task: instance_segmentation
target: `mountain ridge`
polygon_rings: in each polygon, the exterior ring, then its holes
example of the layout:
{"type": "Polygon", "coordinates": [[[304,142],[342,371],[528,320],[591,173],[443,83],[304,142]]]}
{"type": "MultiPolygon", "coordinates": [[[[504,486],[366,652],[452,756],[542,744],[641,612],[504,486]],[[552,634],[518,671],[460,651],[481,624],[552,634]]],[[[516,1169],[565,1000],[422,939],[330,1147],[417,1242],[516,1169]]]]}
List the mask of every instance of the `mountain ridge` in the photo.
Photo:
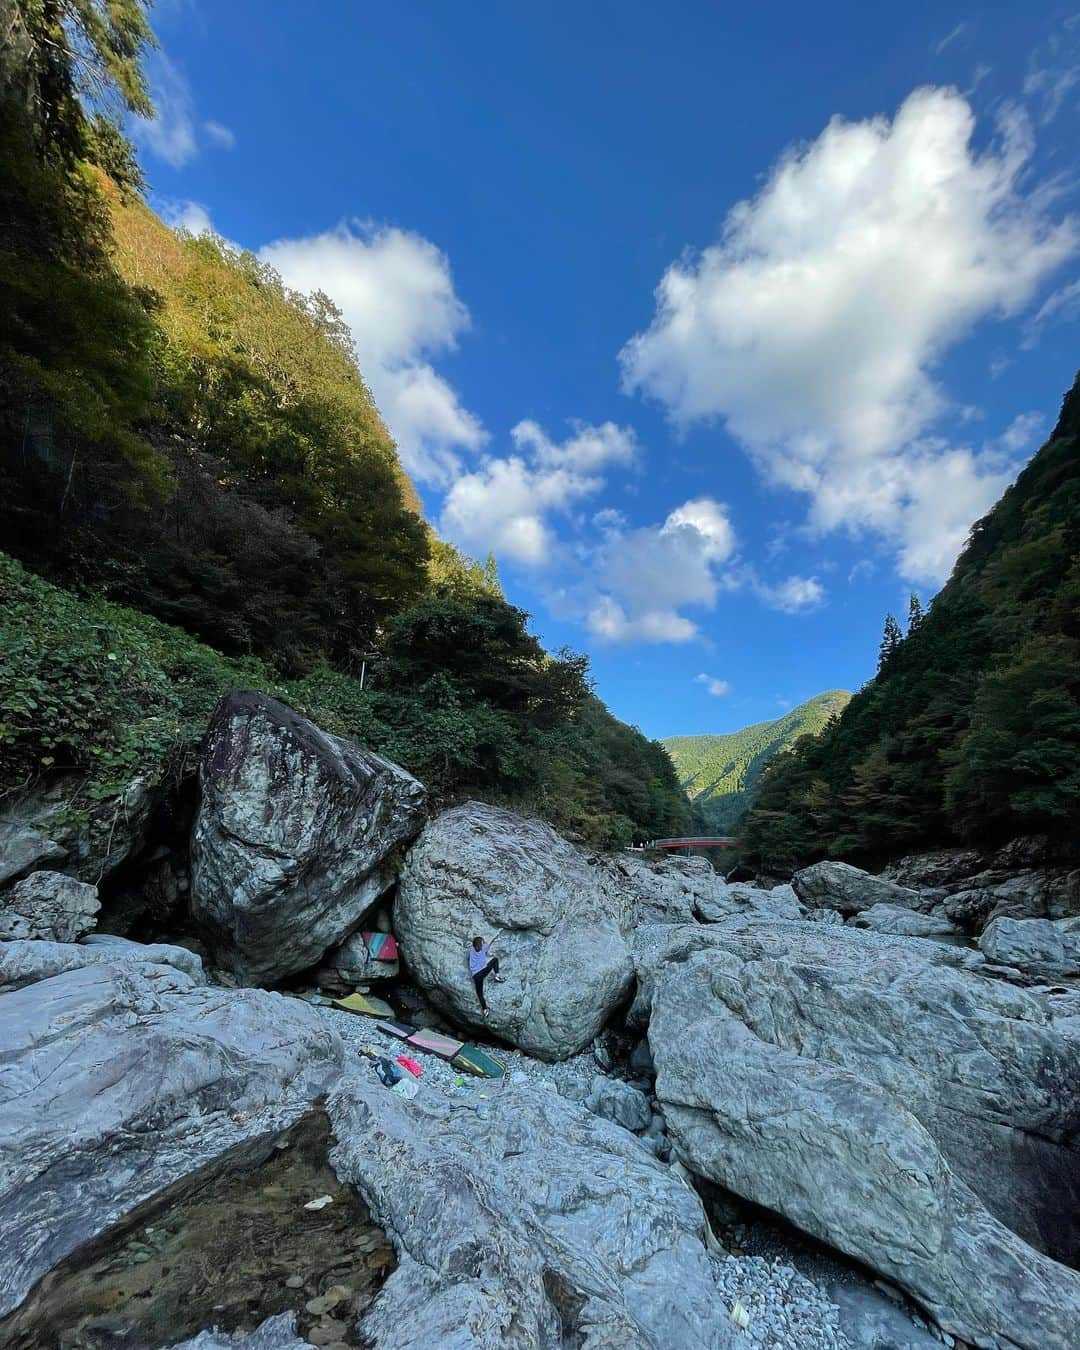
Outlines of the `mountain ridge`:
{"type": "Polygon", "coordinates": [[[775,755],[788,749],[803,735],[816,735],[851,701],[849,691],[835,689],[822,692],[775,719],[753,723],[734,732],[668,737],[661,741],[673,761],[683,790],[693,803],[709,828],[730,828],[747,807],[756,784],[766,764],[775,755]]]}

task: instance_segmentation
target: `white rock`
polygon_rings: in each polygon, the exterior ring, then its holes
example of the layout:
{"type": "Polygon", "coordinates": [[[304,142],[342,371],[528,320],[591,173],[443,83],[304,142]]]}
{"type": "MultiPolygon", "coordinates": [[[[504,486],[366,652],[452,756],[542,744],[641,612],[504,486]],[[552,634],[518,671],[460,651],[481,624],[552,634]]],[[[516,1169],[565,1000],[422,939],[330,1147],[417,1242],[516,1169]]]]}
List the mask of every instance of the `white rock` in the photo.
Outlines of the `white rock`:
{"type": "Polygon", "coordinates": [[[0,897],[0,940],[33,939],[67,943],[74,942],[93,929],[101,907],[96,887],[79,881],[65,874],[49,871],[36,871],[18,882],[7,896],[0,897]]]}
{"type": "Polygon", "coordinates": [[[582,854],[547,825],[483,803],[469,803],[441,814],[429,823],[406,859],[395,903],[397,933],[411,973],[435,1006],[448,1011],[459,1021],[490,1029],[502,1038],[543,1059],[562,1059],[576,1053],[594,1038],[629,992],[634,970],[623,931],[634,901],[616,891],[607,870],[591,865],[582,854]],[[498,932],[492,955],[498,955],[504,982],[484,985],[491,1017],[483,1019],[466,959],[472,937],[492,938],[498,932]]]}

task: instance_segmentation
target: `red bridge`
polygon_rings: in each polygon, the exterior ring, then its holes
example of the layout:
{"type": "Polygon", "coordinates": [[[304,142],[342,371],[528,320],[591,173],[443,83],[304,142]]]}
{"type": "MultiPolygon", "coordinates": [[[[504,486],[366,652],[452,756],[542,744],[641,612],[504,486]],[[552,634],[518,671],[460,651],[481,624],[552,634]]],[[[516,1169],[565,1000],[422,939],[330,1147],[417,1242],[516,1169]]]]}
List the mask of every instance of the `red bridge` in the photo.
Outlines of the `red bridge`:
{"type": "Polygon", "coordinates": [[[715,847],[726,848],[736,847],[736,837],[708,836],[702,837],[666,838],[653,840],[642,847],[649,849],[661,849],[665,850],[715,847]]]}

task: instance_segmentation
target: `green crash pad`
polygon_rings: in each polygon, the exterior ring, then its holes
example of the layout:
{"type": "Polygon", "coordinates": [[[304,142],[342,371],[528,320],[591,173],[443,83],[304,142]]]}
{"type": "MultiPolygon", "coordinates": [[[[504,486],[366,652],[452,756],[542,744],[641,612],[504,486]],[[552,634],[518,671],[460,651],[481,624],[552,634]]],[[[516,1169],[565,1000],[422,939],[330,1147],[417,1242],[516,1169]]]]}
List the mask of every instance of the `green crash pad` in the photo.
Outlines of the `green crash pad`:
{"type": "Polygon", "coordinates": [[[354,1013],[381,1018],[389,1018],[393,1016],[393,1010],[388,1003],[372,996],[354,993],[345,997],[333,1000],[333,1006],[354,1013]]]}
{"type": "Polygon", "coordinates": [[[466,1044],[458,1054],[451,1061],[452,1066],[460,1071],[484,1077],[498,1079],[505,1074],[506,1066],[503,1062],[478,1047],[466,1044]]]}

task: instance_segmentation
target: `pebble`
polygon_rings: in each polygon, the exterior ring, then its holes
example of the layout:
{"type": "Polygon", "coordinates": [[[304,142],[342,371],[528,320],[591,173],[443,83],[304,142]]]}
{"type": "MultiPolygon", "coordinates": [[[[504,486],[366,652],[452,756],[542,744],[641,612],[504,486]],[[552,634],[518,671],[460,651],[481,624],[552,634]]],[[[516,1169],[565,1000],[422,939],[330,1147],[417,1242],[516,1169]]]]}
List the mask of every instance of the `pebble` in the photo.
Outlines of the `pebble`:
{"type": "Polygon", "coordinates": [[[304,1209],[308,1211],[318,1211],[333,1203],[333,1197],[327,1194],[309,1201],[304,1205],[304,1209]]]}
{"type": "Polygon", "coordinates": [[[303,1287],[305,1282],[303,1277],[299,1275],[294,1275],[289,1277],[285,1281],[286,1287],[292,1289],[299,1289],[303,1287]]]}

